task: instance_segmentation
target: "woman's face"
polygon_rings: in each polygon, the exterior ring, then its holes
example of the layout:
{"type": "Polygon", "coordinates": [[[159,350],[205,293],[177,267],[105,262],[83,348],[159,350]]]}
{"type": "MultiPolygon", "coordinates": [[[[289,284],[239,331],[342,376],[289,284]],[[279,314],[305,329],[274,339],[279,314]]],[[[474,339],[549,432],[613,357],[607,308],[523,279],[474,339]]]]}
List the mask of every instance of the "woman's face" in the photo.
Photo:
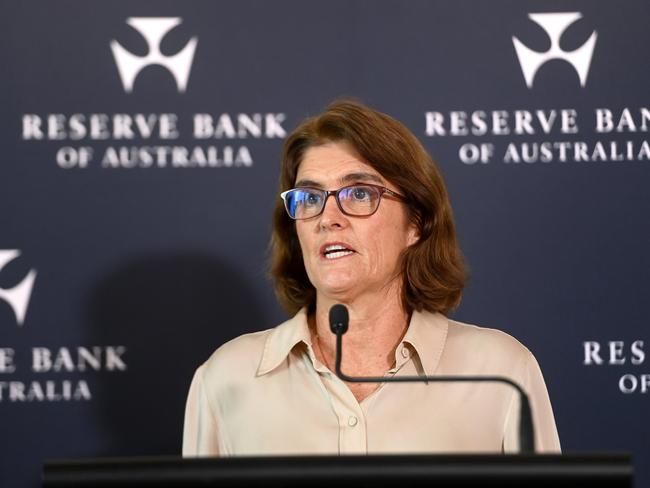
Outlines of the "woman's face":
{"type": "MultiPolygon", "coordinates": [[[[404,249],[417,241],[417,230],[409,220],[405,203],[384,195],[377,210],[373,215],[364,217],[347,216],[341,212],[333,196],[327,199],[323,213],[310,219],[296,221],[296,229],[301,248],[308,277],[320,296],[343,302],[350,303],[366,295],[377,295],[401,284],[400,254],[404,249]],[[346,251],[328,252],[328,246],[341,245],[346,251]]],[[[392,184],[388,182],[375,170],[360,159],[350,145],[344,142],[332,142],[324,145],[308,148],[298,169],[295,187],[306,186],[332,190],[358,183],[369,183],[385,187],[400,193],[392,184]]]]}

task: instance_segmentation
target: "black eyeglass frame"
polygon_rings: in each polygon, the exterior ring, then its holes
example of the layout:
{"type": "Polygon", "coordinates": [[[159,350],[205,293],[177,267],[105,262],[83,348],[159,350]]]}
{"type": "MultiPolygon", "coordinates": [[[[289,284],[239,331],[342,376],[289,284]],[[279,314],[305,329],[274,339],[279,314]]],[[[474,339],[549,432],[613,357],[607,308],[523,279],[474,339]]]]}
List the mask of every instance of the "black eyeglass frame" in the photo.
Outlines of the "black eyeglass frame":
{"type": "Polygon", "coordinates": [[[379,185],[364,183],[358,183],[340,188],[336,190],[324,190],[319,188],[309,187],[298,187],[282,192],[280,195],[284,203],[285,209],[290,218],[294,220],[307,220],[318,216],[322,214],[325,208],[327,201],[330,196],[334,196],[338,207],[344,215],[354,217],[367,217],[372,215],[377,212],[383,196],[386,194],[404,202],[408,201],[406,197],[387,188],[379,185]],[[352,214],[347,212],[343,207],[339,199],[339,195],[341,191],[356,187],[371,187],[379,190],[379,197],[377,205],[373,212],[366,214],[352,214]],[[286,198],[287,193],[295,190],[313,190],[325,195],[322,206],[319,212],[312,216],[300,219],[291,216],[286,198]]]}

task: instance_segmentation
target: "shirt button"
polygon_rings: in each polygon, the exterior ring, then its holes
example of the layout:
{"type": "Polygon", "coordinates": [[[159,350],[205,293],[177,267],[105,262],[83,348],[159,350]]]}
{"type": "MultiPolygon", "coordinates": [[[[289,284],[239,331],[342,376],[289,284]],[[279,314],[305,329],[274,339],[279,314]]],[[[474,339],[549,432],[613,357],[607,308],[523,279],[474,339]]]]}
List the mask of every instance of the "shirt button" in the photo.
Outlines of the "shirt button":
{"type": "Polygon", "coordinates": [[[403,346],[401,353],[404,358],[408,358],[410,353],[409,352],[408,348],[404,347],[403,346]]]}
{"type": "Polygon", "coordinates": [[[352,427],[356,426],[358,422],[358,418],[355,416],[350,416],[348,420],[348,424],[351,428],[352,427]]]}

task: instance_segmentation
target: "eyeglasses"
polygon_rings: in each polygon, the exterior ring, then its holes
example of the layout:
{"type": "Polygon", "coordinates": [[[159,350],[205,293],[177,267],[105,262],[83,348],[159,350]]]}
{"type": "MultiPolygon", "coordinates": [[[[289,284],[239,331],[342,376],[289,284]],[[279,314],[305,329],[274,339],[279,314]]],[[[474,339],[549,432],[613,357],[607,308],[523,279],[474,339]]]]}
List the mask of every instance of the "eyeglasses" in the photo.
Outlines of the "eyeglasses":
{"type": "Polygon", "coordinates": [[[280,193],[287,212],[292,219],[297,220],[307,219],[318,216],[323,212],[328,197],[334,195],[338,206],[342,213],[349,216],[370,216],[377,211],[381,198],[385,193],[397,199],[405,201],[405,197],[384,187],[368,184],[347,186],[336,190],[325,190],[307,187],[296,188],[280,193]]]}

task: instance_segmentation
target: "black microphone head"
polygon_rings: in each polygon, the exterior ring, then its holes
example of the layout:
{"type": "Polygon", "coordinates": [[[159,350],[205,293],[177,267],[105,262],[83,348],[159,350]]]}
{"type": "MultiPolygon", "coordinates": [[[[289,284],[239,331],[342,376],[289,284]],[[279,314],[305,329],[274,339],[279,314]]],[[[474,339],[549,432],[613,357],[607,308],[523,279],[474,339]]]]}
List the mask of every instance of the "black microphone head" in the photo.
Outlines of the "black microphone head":
{"type": "Polygon", "coordinates": [[[333,334],[343,334],[347,332],[348,328],[349,317],[347,308],[341,304],[336,304],[331,307],[329,312],[329,316],[330,328],[333,334]]]}

